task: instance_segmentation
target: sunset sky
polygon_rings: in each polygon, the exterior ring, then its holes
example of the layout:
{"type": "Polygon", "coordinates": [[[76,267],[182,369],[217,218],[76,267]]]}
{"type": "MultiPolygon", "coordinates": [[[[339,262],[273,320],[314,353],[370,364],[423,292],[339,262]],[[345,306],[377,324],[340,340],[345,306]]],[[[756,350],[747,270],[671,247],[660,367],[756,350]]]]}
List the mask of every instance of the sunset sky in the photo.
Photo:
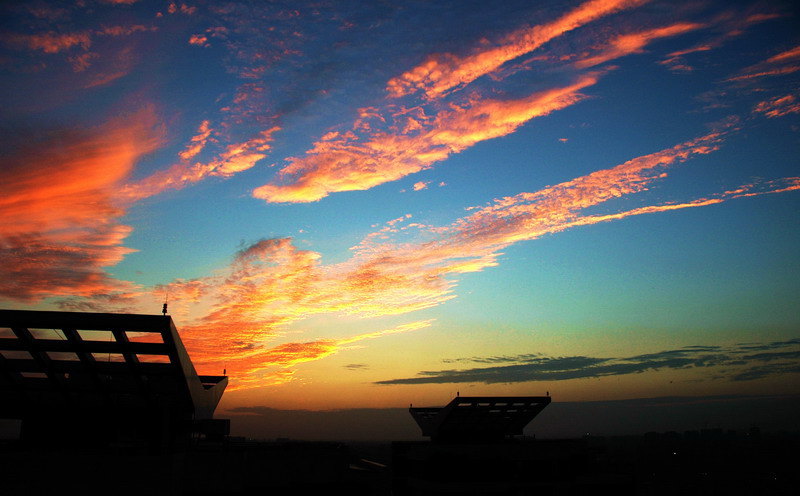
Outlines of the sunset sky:
{"type": "Polygon", "coordinates": [[[681,395],[786,394],[800,391],[800,11],[791,1],[694,1],[598,0],[561,2],[442,0],[220,2],[204,1],[89,0],[57,2],[2,2],[0,34],[0,308],[159,313],[164,300],[200,373],[231,376],[221,411],[245,407],[296,409],[377,408],[446,403],[453,395],[542,395],[548,392],[558,401],[593,401],[681,395]]]}

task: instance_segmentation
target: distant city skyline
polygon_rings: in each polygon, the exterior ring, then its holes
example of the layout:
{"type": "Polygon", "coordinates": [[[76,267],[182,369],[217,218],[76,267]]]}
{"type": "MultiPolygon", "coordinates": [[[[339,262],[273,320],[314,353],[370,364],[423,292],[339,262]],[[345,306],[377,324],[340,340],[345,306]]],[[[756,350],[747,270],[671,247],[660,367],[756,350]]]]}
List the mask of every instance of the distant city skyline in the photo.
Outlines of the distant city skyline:
{"type": "Polygon", "coordinates": [[[0,308],[158,314],[165,302],[199,373],[231,376],[219,413],[263,410],[392,409],[414,404],[445,405],[456,391],[470,395],[542,395],[549,391],[562,402],[629,400],[642,397],[786,396],[800,391],[800,221],[800,37],[797,6],[788,1],[674,2],[640,0],[530,1],[244,2],[89,0],[81,2],[5,2],[0,36],[2,137],[0,141],[0,308]]]}

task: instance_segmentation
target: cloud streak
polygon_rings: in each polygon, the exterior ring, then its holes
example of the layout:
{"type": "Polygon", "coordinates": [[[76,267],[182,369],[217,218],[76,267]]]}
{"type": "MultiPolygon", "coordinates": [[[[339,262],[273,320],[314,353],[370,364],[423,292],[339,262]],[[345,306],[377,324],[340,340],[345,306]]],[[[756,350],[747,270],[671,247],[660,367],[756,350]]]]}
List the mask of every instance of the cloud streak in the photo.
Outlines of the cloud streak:
{"type": "MultiPolygon", "coordinates": [[[[570,228],[615,220],[630,216],[717,204],[735,198],[800,189],[800,178],[753,183],[709,198],[647,206],[604,214],[590,213],[588,209],[618,198],[647,190],[654,182],[665,178],[669,169],[687,161],[715,152],[736,126],[731,122],[719,130],[654,153],[634,158],[622,164],[534,192],[498,199],[447,226],[437,227],[414,223],[410,214],[391,221],[353,248],[353,257],[345,262],[327,266],[320,263],[321,255],[312,251],[297,249],[289,238],[264,240],[242,249],[225,275],[178,285],[190,289],[196,301],[208,301],[212,308],[197,324],[184,328],[188,345],[200,364],[239,361],[252,364],[242,383],[251,384],[250,376],[265,378],[255,357],[259,356],[271,364],[298,363],[292,356],[324,358],[347,341],[315,341],[274,348],[265,355],[265,343],[278,337],[289,324],[317,314],[348,315],[366,318],[403,314],[442,304],[454,297],[455,277],[464,273],[481,271],[496,264],[502,249],[513,244],[570,228]],[[413,241],[402,243],[397,240],[406,235],[413,241]]],[[[605,364],[611,374],[619,365],[605,364]]]]}
{"type": "Polygon", "coordinates": [[[305,157],[290,159],[290,165],[283,168],[276,180],[253,191],[253,196],[271,202],[310,202],[319,200],[334,192],[365,190],[387,182],[393,181],[428,168],[437,163],[480,142],[509,134],[526,122],[572,105],[584,99],[581,90],[596,83],[600,73],[591,73],[566,86],[532,94],[525,98],[510,100],[477,100],[464,107],[457,107],[441,112],[428,122],[411,119],[414,125],[406,127],[407,132],[375,132],[364,141],[354,133],[330,133],[315,144],[305,157]]]}
{"type": "Polygon", "coordinates": [[[243,142],[230,145],[212,160],[203,162],[193,160],[208,144],[212,133],[208,121],[204,121],[198,130],[198,134],[192,138],[189,144],[179,155],[181,161],[166,169],[156,172],[141,180],[126,184],[119,194],[121,200],[132,203],[161,193],[168,190],[177,190],[210,177],[227,178],[253,167],[261,160],[267,157],[267,153],[271,148],[272,134],[280,129],[276,127],[263,131],[255,137],[243,142]]]}
{"type": "Polygon", "coordinates": [[[636,374],[652,371],[699,368],[712,370],[719,376],[735,382],[755,380],[775,375],[800,372],[797,360],[800,356],[800,339],[759,344],[760,353],[754,354],[750,348],[754,345],[714,346],[690,346],[648,354],[612,358],[579,356],[555,357],[536,355],[526,355],[499,357],[476,357],[470,360],[480,363],[502,363],[494,366],[419,372],[416,377],[383,380],[375,383],[383,385],[457,383],[482,383],[486,384],[587,379],[636,374]]]}
{"type": "Polygon", "coordinates": [[[725,82],[740,82],[763,78],[765,77],[782,76],[796,72],[800,69],[800,45],[793,48],[779,53],[755,65],[748,67],[741,71],[740,75],[729,78],[725,82]]]}
{"type": "Polygon", "coordinates": [[[675,36],[699,29],[704,26],[702,24],[692,23],[680,23],[669,26],[663,27],[622,35],[608,42],[608,46],[603,49],[596,55],[581,60],[575,63],[577,68],[586,68],[591,67],[631,54],[642,53],[647,45],[656,40],[675,36]]]}
{"type": "Polygon", "coordinates": [[[468,84],[483,76],[495,71],[507,62],[533,51],[553,39],[603,17],[644,4],[647,0],[592,0],[582,4],[552,22],[527,28],[523,28],[513,32],[492,46],[481,46],[468,55],[462,56],[447,53],[431,55],[423,63],[388,82],[387,89],[390,96],[395,97],[405,96],[417,92],[422,92],[429,99],[437,98],[451,90],[468,84]]]}
{"type": "MultiPolygon", "coordinates": [[[[510,134],[531,120],[572,106],[587,98],[581,91],[595,84],[609,70],[585,72],[588,68],[645,50],[646,46],[656,41],[701,29],[706,24],[685,22],[644,30],[634,31],[604,41],[592,49],[595,53],[570,64],[557,63],[563,72],[577,72],[570,83],[534,93],[522,98],[487,98],[475,92],[445,106],[443,99],[451,89],[465,85],[497,69],[506,62],[534,50],[551,39],[605,16],[641,5],[643,1],[597,0],[584,3],[552,22],[515,31],[497,46],[482,45],[471,55],[460,57],[451,54],[431,56],[426,63],[389,82],[389,94],[397,99],[419,90],[425,92],[427,101],[423,106],[405,108],[393,103],[360,109],[360,117],[348,132],[332,131],[323,136],[302,156],[288,159],[289,163],[268,183],[253,190],[254,197],[275,203],[302,203],[318,201],[333,193],[366,190],[430,168],[436,164],[481,142],[510,134]]],[[[578,57],[576,53],[561,58],[566,60],[578,57]]],[[[521,64],[528,68],[530,60],[521,64]]]]}
{"type": "Polygon", "coordinates": [[[119,218],[126,212],[114,200],[115,189],[127,179],[139,158],[162,145],[163,135],[152,106],[135,113],[89,130],[61,130],[42,133],[36,142],[26,135],[26,143],[10,143],[0,176],[5,192],[0,201],[0,293],[5,298],[31,302],[55,295],[89,296],[132,289],[130,284],[112,279],[104,269],[116,264],[132,250],[121,245],[132,229],[119,223],[119,218]]]}
{"type": "Polygon", "coordinates": [[[777,97],[761,102],[754,107],[754,112],[765,114],[764,115],[769,118],[774,118],[796,113],[800,113],[800,101],[793,95],[786,95],[777,97]]]}

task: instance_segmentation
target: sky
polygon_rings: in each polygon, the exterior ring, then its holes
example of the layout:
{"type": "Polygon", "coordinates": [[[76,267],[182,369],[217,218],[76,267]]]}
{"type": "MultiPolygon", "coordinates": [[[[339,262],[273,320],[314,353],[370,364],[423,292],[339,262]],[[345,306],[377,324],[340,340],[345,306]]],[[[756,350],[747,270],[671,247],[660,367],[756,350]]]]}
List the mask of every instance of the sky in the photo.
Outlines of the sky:
{"type": "Polygon", "coordinates": [[[788,1],[699,1],[597,0],[558,2],[452,0],[227,2],[119,0],[43,1],[3,2],[0,35],[0,308],[159,314],[165,301],[199,374],[228,374],[230,382],[220,411],[383,408],[445,404],[455,395],[551,395],[555,401],[612,401],[665,396],[782,395],[800,391],[800,221],[800,8],[788,1]]]}

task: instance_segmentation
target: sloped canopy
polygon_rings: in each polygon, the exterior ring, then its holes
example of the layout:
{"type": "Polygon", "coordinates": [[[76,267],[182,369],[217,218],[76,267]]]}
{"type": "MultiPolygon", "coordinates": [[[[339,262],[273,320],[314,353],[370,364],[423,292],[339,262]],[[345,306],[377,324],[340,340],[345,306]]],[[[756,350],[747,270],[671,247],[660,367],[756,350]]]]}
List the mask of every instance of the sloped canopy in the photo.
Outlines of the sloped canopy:
{"type": "Polygon", "coordinates": [[[227,384],[227,376],[198,376],[170,316],[95,313],[0,310],[0,417],[26,419],[35,418],[43,421],[46,417],[77,418],[107,416],[129,419],[138,418],[169,418],[173,420],[160,422],[170,428],[177,418],[185,426],[190,421],[210,420],[227,384]]]}
{"type": "Polygon", "coordinates": [[[422,430],[422,434],[436,440],[494,440],[522,434],[524,427],[551,402],[550,396],[512,397],[465,397],[457,396],[447,406],[440,408],[410,408],[409,411],[422,430]]]}

